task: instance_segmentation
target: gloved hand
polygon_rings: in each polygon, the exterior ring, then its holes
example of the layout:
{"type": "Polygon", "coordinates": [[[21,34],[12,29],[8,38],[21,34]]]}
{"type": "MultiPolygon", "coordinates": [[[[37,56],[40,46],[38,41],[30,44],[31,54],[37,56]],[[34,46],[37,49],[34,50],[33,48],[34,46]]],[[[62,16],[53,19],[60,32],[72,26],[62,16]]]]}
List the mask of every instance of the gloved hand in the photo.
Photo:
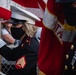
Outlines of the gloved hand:
{"type": "Polygon", "coordinates": [[[4,46],[5,45],[7,44],[1,39],[0,40],[0,48],[4,46]]]}
{"type": "Polygon", "coordinates": [[[21,41],[19,40],[15,40],[14,46],[15,45],[20,45],[21,43],[21,41]]]}

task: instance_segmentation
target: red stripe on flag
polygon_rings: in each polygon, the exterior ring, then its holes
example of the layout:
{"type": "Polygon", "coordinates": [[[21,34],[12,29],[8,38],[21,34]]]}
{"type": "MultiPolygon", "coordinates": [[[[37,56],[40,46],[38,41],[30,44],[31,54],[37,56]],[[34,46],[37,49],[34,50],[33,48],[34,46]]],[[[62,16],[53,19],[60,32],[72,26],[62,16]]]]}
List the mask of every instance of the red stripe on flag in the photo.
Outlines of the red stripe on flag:
{"type": "Polygon", "coordinates": [[[57,16],[57,18],[60,22],[64,23],[64,18],[63,14],[64,16],[63,9],[63,5],[59,3],[55,3],[55,0],[48,0],[47,4],[48,2],[47,7],[49,11],[50,12],[56,16],[57,16]]]}
{"type": "Polygon", "coordinates": [[[12,0],[15,2],[25,7],[29,7],[32,8],[30,7],[34,8],[38,8],[37,0],[12,0]]]}
{"type": "Polygon", "coordinates": [[[46,5],[43,0],[37,0],[42,9],[45,10],[45,7],[46,5]]]}
{"type": "Polygon", "coordinates": [[[6,20],[10,19],[11,15],[11,11],[8,10],[4,8],[0,7],[0,18],[4,18],[2,19],[6,20]]]}
{"type": "Polygon", "coordinates": [[[42,20],[41,18],[41,21],[36,21],[35,24],[36,26],[43,27],[42,20]]]}

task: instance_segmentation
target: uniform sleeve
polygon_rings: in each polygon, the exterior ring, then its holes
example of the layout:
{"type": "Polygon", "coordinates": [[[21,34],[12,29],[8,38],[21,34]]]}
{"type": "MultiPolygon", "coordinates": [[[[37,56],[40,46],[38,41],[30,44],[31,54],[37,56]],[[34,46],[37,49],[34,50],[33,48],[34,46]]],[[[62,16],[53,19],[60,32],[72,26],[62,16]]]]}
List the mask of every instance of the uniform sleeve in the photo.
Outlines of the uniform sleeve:
{"type": "Polygon", "coordinates": [[[3,28],[2,30],[1,28],[1,33],[2,35],[9,34],[7,30],[3,28]]]}
{"type": "Polygon", "coordinates": [[[0,50],[0,54],[5,58],[10,61],[16,61],[17,59],[17,55],[19,51],[18,50],[19,47],[12,49],[8,47],[5,45],[1,47],[0,50]]]}

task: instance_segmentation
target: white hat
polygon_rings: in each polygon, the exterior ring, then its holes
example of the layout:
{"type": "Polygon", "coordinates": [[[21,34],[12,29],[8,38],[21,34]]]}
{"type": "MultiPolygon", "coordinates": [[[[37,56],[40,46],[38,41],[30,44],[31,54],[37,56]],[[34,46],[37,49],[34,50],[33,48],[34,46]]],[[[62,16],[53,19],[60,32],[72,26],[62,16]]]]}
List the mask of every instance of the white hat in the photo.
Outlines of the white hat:
{"type": "Polygon", "coordinates": [[[21,20],[26,20],[28,22],[26,23],[35,24],[35,21],[40,21],[40,19],[35,15],[30,12],[19,7],[16,7],[12,5],[12,16],[10,17],[15,18],[21,20]]]}

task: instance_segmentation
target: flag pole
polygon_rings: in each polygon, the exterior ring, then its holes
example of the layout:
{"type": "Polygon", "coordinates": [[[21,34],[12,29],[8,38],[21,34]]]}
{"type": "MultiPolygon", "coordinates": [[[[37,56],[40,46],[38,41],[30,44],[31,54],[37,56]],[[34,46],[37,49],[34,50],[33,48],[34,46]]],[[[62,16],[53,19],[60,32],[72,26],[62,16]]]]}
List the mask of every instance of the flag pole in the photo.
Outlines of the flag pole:
{"type": "MultiPolygon", "coordinates": [[[[1,37],[1,23],[2,19],[0,17],[0,39],[1,37]]],[[[1,64],[2,56],[0,54],[0,72],[1,70],[1,64]]]]}

